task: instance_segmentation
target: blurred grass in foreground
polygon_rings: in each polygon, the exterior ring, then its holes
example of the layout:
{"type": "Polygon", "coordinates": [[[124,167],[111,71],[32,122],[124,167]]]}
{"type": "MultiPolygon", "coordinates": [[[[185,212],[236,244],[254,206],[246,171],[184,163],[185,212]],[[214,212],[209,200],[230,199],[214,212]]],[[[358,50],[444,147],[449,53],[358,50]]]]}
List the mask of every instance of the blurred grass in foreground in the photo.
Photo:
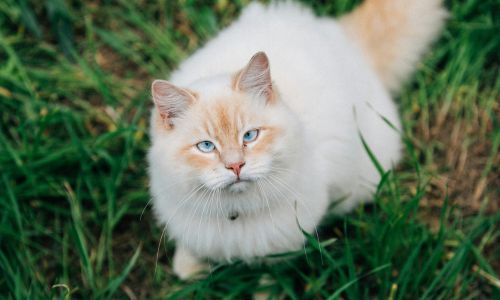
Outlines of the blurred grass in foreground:
{"type": "MultiPolygon", "coordinates": [[[[322,228],[322,244],[311,240],[304,254],[276,265],[251,268],[237,264],[219,267],[203,280],[196,282],[180,282],[170,271],[171,243],[162,247],[155,274],[156,252],[161,231],[147,209],[141,221],[139,216],[149,200],[145,159],[148,144],[147,123],[150,106],[149,84],[156,78],[165,78],[178,63],[234,19],[247,1],[117,1],[5,0],[0,3],[0,254],[0,299],[218,299],[249,298],[256,289],[260,275],[267,274],[278,281],[271,288],[276,293],[284,292],[292,299],[500,299],[500,235],[498,210],[500,206],[500,108],[498,103],[500,88],[500,0],[452,0],[445,2],[451,13],[446,31],[422,64],[413,80],[398,98],[404,123],[408,154],[393,176],[389,173],[383,177],[375,205],[362,207],[349,216],[328,218],[322,228]]],[[[307,3],[320,15],[338,15],[353,8],[360,1],[328,0],[307,3]]]]}

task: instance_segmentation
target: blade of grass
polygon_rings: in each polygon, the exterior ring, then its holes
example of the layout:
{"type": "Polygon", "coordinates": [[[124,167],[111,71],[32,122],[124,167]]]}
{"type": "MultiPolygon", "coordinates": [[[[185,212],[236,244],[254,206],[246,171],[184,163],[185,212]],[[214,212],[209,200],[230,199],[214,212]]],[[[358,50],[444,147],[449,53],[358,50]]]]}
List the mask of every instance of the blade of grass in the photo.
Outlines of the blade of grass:
{"type": "Polygon", "coordinates": [[[362,275],[355,279],[348,282],[341,287],[337,289],[334,293],[327,298],[327,300],[331,300],[338,299],[341,293],[348,288],[360,280],[360,279],[380,271],[391,266],[391,264],[386,264],[372,270],[369,272],[362,275]]]}

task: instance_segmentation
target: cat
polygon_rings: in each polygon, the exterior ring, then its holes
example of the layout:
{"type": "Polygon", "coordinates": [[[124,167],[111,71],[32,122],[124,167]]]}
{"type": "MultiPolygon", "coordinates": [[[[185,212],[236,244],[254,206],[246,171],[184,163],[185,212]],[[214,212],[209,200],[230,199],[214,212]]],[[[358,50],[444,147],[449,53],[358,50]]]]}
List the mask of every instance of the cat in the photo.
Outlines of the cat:
{"type": "Polygon", "coordinates": [[[402,158],[402,145],[400,136],[396,129],[402,129],[397,107],[391,97],[410,76],[419,60],[439,34],[447,14],[440,0],[368,0],[338,20],[316,17],[311,10],[292,2],[276,2],[267,6],[255,2],[248,5],[238,19],[180,65],[168,80],[155,80],[152,85],[153,107],[150,127],[152,144],[148,154],[150,185],[155,215],[176,245],[173,261],[173,270],[181,279],[208,268],[207,262],[228,262],[237,259],[250,263],[267,255],[299,250],[303,247],[304,237],[297,224],[305,231],[316,236],[316,229],[332,202],[340,199],[333,208],[333,213],[342,214],[350,211],[363,201],[370,201],[381,176],[363,145],[360,133],[383,169],[388,170],[402,158]],[[382,116],[392,124],[393,128],[384,121],[382,116]]]}

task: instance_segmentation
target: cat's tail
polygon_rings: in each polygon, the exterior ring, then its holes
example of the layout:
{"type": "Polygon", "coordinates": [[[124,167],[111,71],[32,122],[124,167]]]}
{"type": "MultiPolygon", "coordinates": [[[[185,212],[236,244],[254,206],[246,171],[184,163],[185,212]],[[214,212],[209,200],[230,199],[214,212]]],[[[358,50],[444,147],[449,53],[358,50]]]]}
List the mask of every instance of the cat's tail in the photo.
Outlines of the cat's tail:
{"type": "Polygon", "coordinates": [[[353,11],[339,20],[348,35],[360,49],[369,63],[375,70],[385,86],[392,92],[397,92],[415,69],[418,61],[428,49],[430,44],[438,37],[448,13],[442,6],[443,0],[366,0],[353,11]]]}

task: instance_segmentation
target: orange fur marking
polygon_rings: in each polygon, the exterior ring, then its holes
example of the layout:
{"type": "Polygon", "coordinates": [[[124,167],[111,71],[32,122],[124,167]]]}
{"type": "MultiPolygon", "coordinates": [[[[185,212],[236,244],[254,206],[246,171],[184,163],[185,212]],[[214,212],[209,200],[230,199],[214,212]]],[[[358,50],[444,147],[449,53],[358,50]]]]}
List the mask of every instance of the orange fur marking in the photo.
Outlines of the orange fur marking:
{"type": "Polygon", "coordinates": [[[261,129],[264,132],[258,133],[263,135],[258,138],[257,142],[256,143],[252,149],[252,152],[255,152],[256,155],[267,152],[271,149],[273,145],[275,140],[282,136],[283,134],[282,130],[272,127],[266,127],[261,129]]]}
{"type": "Polygon", "coordinates": [[[341,17],[340,22],[347,34],[356,45],[387,88],[392,92],[397,92],[415,69],[417,62],[427,50],[429,46],[438,36],[447,15],[446,11],[442,6],[442,0],[365,0],[361,5],[345,16],[341,17]]]}
{"type": "MultiPolygon", "coordinates": [[[[257,116],[248,116],[246,101],[250,101],[240,93],[238,93],[229,98],[224,98],[208,101],[197,102],[190,105],[190,108],[195,115],[195,119],[204,120],[200,123],[202,130],[218,143],[215,153],[218,158],[207,156],[192,150],[197,145],[189,144],[178,150],[177,155],[189,165],[200,172],[207,169],[214,169],[220,167],[220,163],[226,166],[240,162],[245,162],[245,158],[251,156],[258,156],[271,150],[276,140],[283,134],[281,129],[270,127],[259,128],[261,131],[256,141],[250,143],[256,143],[250,148],[245,147],[241,138],[242,132],[245,127],[245,120],[250,121],[257,116]]],[[[155,126],[164,133],[167,133],[171,130],[166,128],[157,108],[154,112],[157,116],[155,121],[155,126]]],[[[273,89],[273,98],[279,98],[277,91],[273,89]]],[[[194,91],[189,91],[193,96],[198,95],[194,91]]],[[[199,135],[194,130],[192,136],[199,135]]]]}
{"type": "Polygon", "coordinates": [[[396,9],[398,4],[393,1],[381,0],[368,0],[364,2],[350,14],[346,16],[341,20],[349,34],[358,37],[357,41],[362,41],[362,49],[369,49],[368,57],[370,58],[370,63],[377,72],[380,78],[384,79],[386,73],[391,71],[390,67],[395,59],[399,56],[400,47],[398,47],[398,40],[406,30],[404,19],[406,19],[405,10],[396,9]]]}
{"type": "Polygon", "coordinates": [[[180,151],[181,156],[185,158],[183,159],[192,167],[193,167],[198,170],[203,170],[213,165],[215,166],[213,160],[210,158],[191,152],[190,148],[194,146],[185,147],[188,148],[184,150],[184,149],[180,151]]]}

